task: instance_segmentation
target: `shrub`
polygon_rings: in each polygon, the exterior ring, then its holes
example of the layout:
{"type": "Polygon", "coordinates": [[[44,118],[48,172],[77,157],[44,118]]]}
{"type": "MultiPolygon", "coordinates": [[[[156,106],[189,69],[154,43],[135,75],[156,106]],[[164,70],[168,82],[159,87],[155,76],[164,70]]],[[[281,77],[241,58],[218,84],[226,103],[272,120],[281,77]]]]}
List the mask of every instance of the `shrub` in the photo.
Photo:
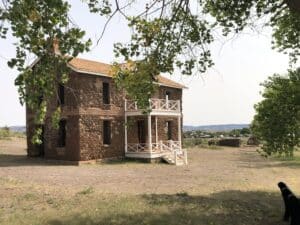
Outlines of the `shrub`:
{"type": "Polygon", "coordinates": [[[0,128],[0,139],[5,139],[9,137],[10,135],[10,131],[8,127],[3,127],[5,128],[0,128]]]}
{"type": "Polygon", "coordinates": [[[212,139],[208,141],[208,145],[210,146],[214,145],[218,145],[218,140],[216,139],[212,139]]]}
{"type": "Polygon", "coordinates": [[[184,148],[187,148],[201,145],[202,143],[202,139],[200,138],[184,138],[183,143],[184,148]]]}
{"type": "Polygon", "coordinates": [[[258,139],[254,136],[250,136],[252,137],[249,137],[247,141],[247,145],[253,145],[258,146],[260,143],[258,139]]]}
{"type": "Polygon", "coordinates": [[[223,146],[238,147],[240,147],[241,143],[241,140],[238,138],[228,138],[226,139],[222,139],[218,141],[218,145],[223,146]]]}

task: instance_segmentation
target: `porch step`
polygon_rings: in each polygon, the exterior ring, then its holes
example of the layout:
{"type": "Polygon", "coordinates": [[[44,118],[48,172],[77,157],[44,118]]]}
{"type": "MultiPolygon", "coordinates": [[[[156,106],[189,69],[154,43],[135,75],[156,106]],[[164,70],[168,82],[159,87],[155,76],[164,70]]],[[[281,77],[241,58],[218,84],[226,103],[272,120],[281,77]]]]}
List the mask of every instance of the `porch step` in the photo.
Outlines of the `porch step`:
{"type": "MultiPolygon", "coordinates": [[[[170,164],[175,165],[175,158],[172,154],[167,154],[163,156],[162,155],[162,159],[166,162],[170,164]]],[[[182,158],[178,157],[177,158],[177,163],[176,165],[184,165],[184,160],[182,158]]]]}

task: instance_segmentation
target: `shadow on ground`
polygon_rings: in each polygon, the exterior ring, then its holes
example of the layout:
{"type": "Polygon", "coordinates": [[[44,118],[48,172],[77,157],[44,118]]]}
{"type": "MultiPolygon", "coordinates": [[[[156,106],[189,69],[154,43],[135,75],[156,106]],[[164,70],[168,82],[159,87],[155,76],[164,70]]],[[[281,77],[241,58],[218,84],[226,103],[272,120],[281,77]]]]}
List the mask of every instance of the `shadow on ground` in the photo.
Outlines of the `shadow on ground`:
{"type": "Polygon", "coordinates": [[[277,225],[286,224],[281,221],[282,213],[282,205],[280,193],[254,192],[226,191],[206,196],[191,196],[184,193],[171,195],[163,194],[156,194],[137,196],[140,202],[136,207],[127,207],[125,203],[125,209],[121,208],[124,203],[117,201],[113,207],[107,206],[111,211],[102,210],[97,213],[90,209],[86,212],[71,215],[64,218],[59,218],[47,221],[45,224],[50,225],[117,225],[175,225],[228,225],[268,225],[275,224],[277,225]]]}
{"type": "Polygon", "coordinates": [[[31,166],[49,166],[54,165],[52,166],[64,165],[68,166],[69,165],[76,165],[76,163],[74,162],[69,161],[53,160],[48,160],[41,157],[27,157],[26,155],[8,154],[0,154],[0,167],[12,167],[31,166]]]}
{"type": "Polygon", "coordinates": [[[238,162],[240,167],[247,168],[263,169],[266,168],[286,168],[299,169],[300,167],[300,161],[297,157],[293,158],[289,158],[271,157],[266,158],[252,151],[243,150],[244,154],[240,154],[240,156],[238,162]]]}

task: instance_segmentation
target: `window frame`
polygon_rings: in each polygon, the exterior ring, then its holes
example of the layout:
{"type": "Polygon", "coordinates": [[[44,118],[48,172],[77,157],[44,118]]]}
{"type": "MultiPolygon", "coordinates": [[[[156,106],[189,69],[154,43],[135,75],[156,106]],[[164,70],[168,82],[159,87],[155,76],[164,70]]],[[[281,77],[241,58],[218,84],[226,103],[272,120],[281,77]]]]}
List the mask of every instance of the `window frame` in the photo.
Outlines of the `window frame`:
{"type": "Polygon", "coordinates": [[[107,146],[110,145],[111,145],[111,121],[109,120],[103,120],[103,124],[102,122],[103,128],[102,127],[103,135],[103,145],[107,146]]]}
{"type": "Polygon", "coordinates": [[[65,103],[65,86],[63,84],[59,83],[58,88],[58,105],[64,105],[65,103]]]}
{"type": "Polygon", "coordinates": [[[65,119],[61,119],[59,122],[58,135],[57,143],[57,147],[61,148],[66,147],[66,143],[67,131],[66,127],[67,125],[67,121],[65,119]]]}
{"type": "Polygon", "coordinates": [[[108,82],[103,82],[102,85],[102,100],[103,104],[108,105],[109,105],[111,101],[110,100],[110,83],[108,82]]]}

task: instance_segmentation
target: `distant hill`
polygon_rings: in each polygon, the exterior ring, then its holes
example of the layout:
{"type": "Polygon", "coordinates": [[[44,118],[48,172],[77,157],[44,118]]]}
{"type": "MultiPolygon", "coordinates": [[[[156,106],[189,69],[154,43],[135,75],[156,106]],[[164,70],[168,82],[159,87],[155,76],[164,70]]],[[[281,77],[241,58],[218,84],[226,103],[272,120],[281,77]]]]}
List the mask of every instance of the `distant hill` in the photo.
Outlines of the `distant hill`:
{"type": "Polygon", "coordinates": [[[9,129],[14,132],[20,132],[21,133],[26,132],[26,126],[10,126],[9,129]]]}
{"type": "Polygon", "coordinates": [[[230,131],[234,129],[236,129],[249,128],[249,124],[223,124],[221,125],[210,125],[192,126],[184,125],[183,127],[183,131],[187,131],[200,130],[213,132],[222,131],[230,131]]]}

